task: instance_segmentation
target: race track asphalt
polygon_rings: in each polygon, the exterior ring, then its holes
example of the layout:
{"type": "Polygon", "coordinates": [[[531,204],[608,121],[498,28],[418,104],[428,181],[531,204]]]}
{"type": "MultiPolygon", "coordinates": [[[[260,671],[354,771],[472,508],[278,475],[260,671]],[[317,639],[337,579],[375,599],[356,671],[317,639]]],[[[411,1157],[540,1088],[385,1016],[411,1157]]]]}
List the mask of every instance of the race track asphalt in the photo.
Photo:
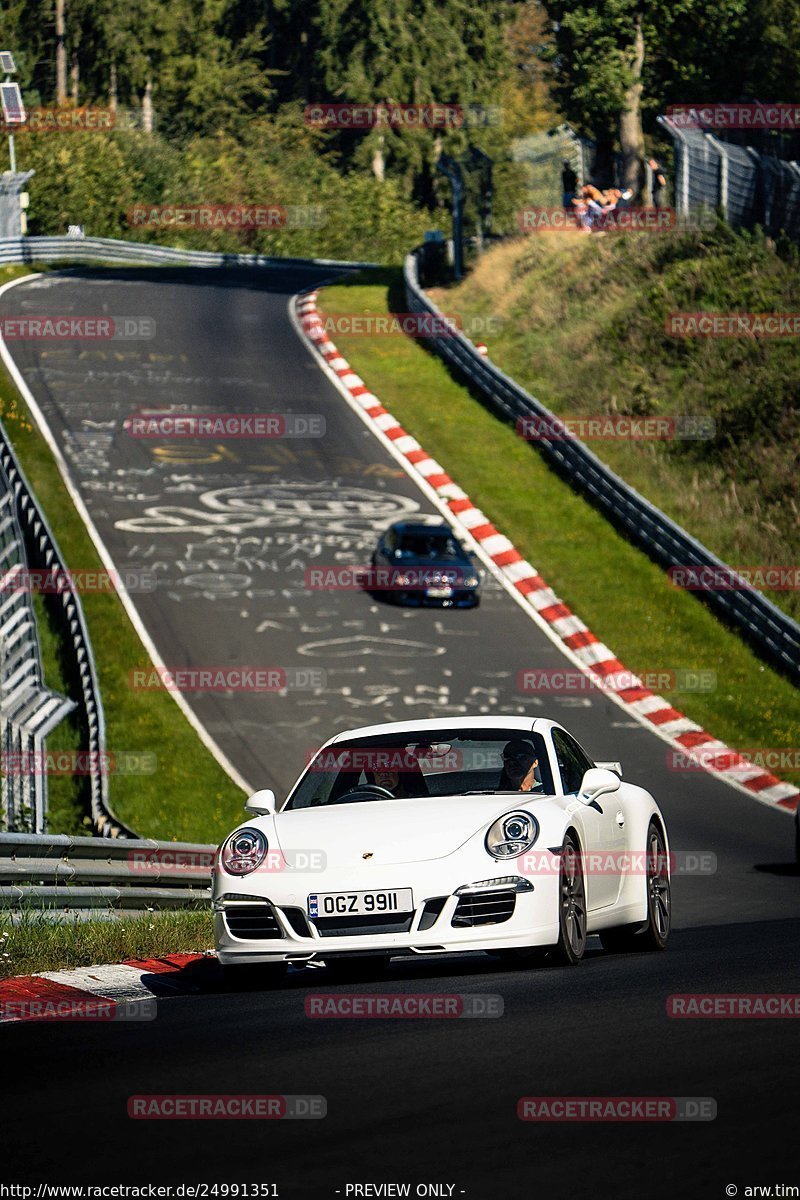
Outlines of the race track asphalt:
{"type": "Polygon", "coordinates": [[[479,712],[551,715],[569,727],[595,758],[621,760],[626,778],[649,787],[665,811],[674,850],[715,855],[715,872],[674,878],[674,936],[666,955],[609,956],[594,945],[580,968],[507,971],[484,956],[393,963],[386,980],[343,989],[322,971],[294,972],[279,990],[225,992],[204,974],[194,995],[164,997],[153,1023],[6,1026],[0,1032],[4,1080],[3,1175],[12,1182],[276,1182],[283,1197],[345,1197],[348,1183],[451,1183],[455,1197],[724,1196],[726,1185],[797,1185],[798,1021],[786,1020],[674,1020],[665,1014],[672,993],[800,993],[800,878],[792,865],[792,821],[702,773],[669,771],[666,746],[604,697],[531,697],[516,687],[520,669],[564,666],[563,656],[500,586],[487,579],[480,609],[458,612],[390,607],[359,591],[313,591],[304,586],[309,567],[364,563],[381,529],[402,515],[434,516],[434,509],[322,374],[287,318],[288,298],[330,276],[330,268],[288,267],[261,272],[114,270],[66,272],[16,287],[4,295],[4,314],[111,314],[152,318],[155,337],[126,343],[15,342],[11,349],[67,459],[71,473],[119,571],[152,571],[158,586],[133,595],[141,618],[167,666],[257,666],[285,670],[296,684],[279,693],[186,694],[195,713],[249,784],[285,793],[309,752],[337,730],[388,720],[479,712]],[[122,425],[132,413],[183,404],[208,412],[311,414],[325,419],[324,438],[192,442],[131,438],[122,425]],[[314,1020],[304,1016],[304,996],[329,990],[501,994],[505,1016],[495,1020],[314,1020]],[[164,1093],[321,1093],[329,1111],[321,1121],[132,1121],[125,1114],[129,1095],[164,1093]],[[521,1122],[515,1104],[523,1096],[712,1096],[718,1113],[711,1122],[607,1124],[521,1122]]]}

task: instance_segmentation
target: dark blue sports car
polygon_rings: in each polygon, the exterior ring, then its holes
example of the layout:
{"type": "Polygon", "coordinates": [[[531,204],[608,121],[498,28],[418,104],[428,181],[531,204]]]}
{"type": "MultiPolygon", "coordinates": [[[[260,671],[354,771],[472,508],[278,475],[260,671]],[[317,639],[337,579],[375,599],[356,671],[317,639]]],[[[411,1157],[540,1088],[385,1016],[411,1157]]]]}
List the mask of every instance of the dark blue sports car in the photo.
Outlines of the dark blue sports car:
{"type": "Polygon", "coordinates": [[[393,525],[382,535],[372,556],[372,568],[369,590],[385,599],[406,605],[452,607],[476,607],[480,600],[480,579],[472,556],[460,545],[447,524],[429,525],[404,521],[393,525]]]}

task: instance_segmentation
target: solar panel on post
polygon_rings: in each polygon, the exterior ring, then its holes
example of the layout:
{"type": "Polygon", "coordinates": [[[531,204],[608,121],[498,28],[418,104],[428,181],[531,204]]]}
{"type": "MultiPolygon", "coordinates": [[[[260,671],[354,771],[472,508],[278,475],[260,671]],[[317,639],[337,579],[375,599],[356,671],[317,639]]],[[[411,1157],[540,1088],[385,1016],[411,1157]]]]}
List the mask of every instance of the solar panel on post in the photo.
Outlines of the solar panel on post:
{"type": "Polygon", "coordinates": [[[16,68],[13,56],[10,52],[4,51],[0,51],[0,71],[6,74],[11,74],[16,73],[16,68]]]}
{"type": "Polygon", "coordinates": [[[4,121],[7,126],[25,124],[26,114],[19,86],[17,83],[0,83],[0,96],[4,121]]]}

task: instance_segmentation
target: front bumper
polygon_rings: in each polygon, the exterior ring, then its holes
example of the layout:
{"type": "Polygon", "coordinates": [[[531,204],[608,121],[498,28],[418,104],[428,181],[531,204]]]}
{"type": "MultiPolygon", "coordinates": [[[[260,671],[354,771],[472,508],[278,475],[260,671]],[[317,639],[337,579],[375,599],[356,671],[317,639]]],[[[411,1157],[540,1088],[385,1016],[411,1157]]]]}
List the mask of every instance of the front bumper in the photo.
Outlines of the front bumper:
{"type": "MultiPolygon", "coordinates": [[[[416,877],[401,866],[366,872],[358,871],[339,877],[327,872],[323,882],[319,875],[283,876],[255,888],[251,877],[236,879],[216,873],[213,888],[215,943],[221,964],[324,961],[342,955],[418,955],[554,945],[558,937],[558,880],[553,877],[531,878],[516,876],[522,890],[512,890],[514,884],[497,885],[500,869],[492,877],[482,862],[483,876],[444,879],[430,868],[437,864],[414,864],[416,877]],[[338,919],[328,922],[308,916],[307,896],[312,893],[370,890],[397,890],[412,887],[413,909],[370,928],[365,918],[338,919]],[[460,891],[491,880],[494,886],[468,892],[460,891]]],[[[511,875],[508,864],[501,865],[511,875]]]]}
{"type": "Polygon", "coordinates": [[[393,594],[394,602],[400,605],[418,607],[475,607],[479,602],[479,591],[475,589],[454,590],[450,597],[431,597],[420,591],[411,591],[407,592],[399,591],[393,594]]]}

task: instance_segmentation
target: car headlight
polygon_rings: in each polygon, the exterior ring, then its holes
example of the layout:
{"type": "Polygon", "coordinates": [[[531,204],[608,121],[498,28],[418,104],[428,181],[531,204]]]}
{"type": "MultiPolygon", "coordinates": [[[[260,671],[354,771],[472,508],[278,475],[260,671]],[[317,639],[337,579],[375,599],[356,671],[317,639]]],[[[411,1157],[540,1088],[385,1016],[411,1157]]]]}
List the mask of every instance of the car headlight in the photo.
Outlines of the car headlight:
{"type": "Polygon", "coordinates": [[[479,583],[479,579],[477,575],[472,574],[470,575],[466,575],[463,579],[463,586],[470,587],[477,587],[479,583]]]}
{"type": "Polygon", "coordinates": [[[244,876],[254,871],[261,865],[268,851],[267,838],[259,829],[245,828],[237,831],[226,840],[222,847],[220,859],[223,867],[228,873],[237,876],[244,876]]]}
{"type": "Polygon", "coordinates": [[[412,584],[413,580],[411,575],[407,573],[395,573],[393,581],[396,586],[409,586],[412,584]]]}
{"type": "Polygon", "coordinates": [[[487,833],[485,841],[486,850],[493,858],[502,859],[516,857],[526,852],[535,842],[539,833],[539,824],[532,815],[523,811],[515,811],[506,814],[494,822],[487,833]]]}

